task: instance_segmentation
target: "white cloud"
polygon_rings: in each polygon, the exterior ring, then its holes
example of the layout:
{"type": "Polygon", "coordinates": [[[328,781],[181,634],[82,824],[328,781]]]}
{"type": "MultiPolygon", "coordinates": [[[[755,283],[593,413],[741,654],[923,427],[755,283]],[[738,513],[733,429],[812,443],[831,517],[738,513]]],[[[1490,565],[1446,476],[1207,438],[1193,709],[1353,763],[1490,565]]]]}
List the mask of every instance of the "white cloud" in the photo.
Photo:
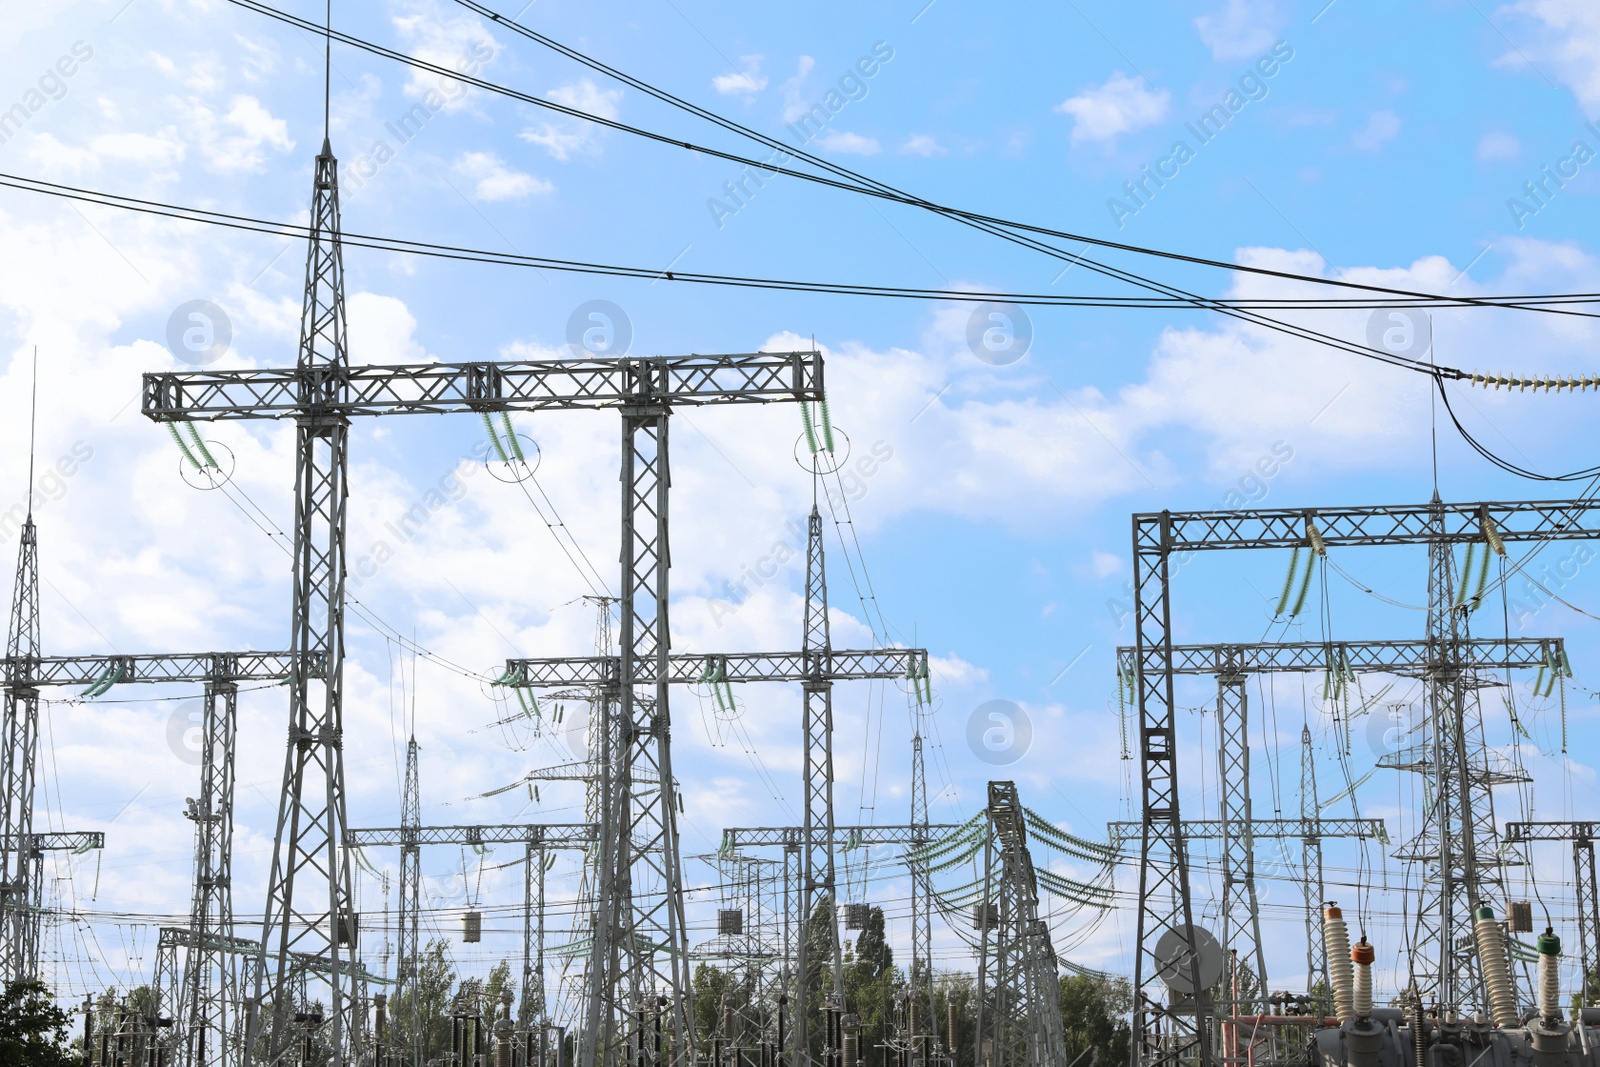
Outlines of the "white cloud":
{"type": "Polygon", "coordinates": [[[1220,61],[1252,58],[1267,50],[1276,40],[1284,21],[1271,0],[1229,0],[1220,11],[1195,18],[1194,24],[1202,41],[1212,53],[1213,58],[1220,61]]]}
{"type": "Polygon", "coordinates": [[[796,73],[782,85],[782,91],[785,104],[782,118],[784,122],[792,122],[808,111],[813,103],[802,95],[808,77],[815,67],[815,59],[808,55],[801,55],[797,61],[796,73]]]}
{"type": "Polygon", "coordinates": [[[1351,141],[1352,146],[1360,151],[1373,152],[1377,151],[1386,143],[1393,140],[1397,137],[1401,127],[1401,120],[1393,111],[1379,110],[1370,114],[1366,126],[1353,135],[1351,141]]]}
{"type": "Polygon", "coordinates": [[[1496,16],[1517,19],[1528,32],[1517,36],[1518,45],[1499,59],[1496,64],[1513,70],[1534,66],[1542,73],[1548,70],[1568,86],[1588,119],[1600,119],[1600,7],[1588,0],[1520,0],[1497,10],[1496,16]]]}
{"type": "Polygon", "coordinates": [[[1090,565],[1092,571],[1096,578],[1103,579],[1121,573],[1124,566],[1122,557],[1114,554],[1098,551],[1094,551],[1092,555],[1090,565]]]}
{"type": "Polygon", "coordinates": [[[347,312],[350,359],[352,363],[386,365],[429,361],[429,356],[413,337],[418,323],[404,302],[398,298],[366,292],[354,292],[347,299],[347,312]]]}
{"type": "Polygon", "coordinates": [[[713,87],[718,94],[738,96],[751,96],[765,89],[768,84],[768,78],[760,71],[764,56],[758,55],[740,56],[741,69],[737,72],[720,75],[713,78],[712,83],[713,87]]]}
{"type": "MultiPolygon", "coordinates": [[[[441,10],[435,10],[395,17],[393,21],[399,35],[408,43],[408,55],[442,68],[479,77],[499,52],[497,42],[479,19],[465,15],[452,16],[441,10]]],[[[465,107],[474,90],[464,82],[412,67],[403,93],[409,98],[422,101],[435,110],[453,112],[465,107]]]]}
{"type": "Polygon", "coordinates": [[[915,155],[925,157],[947,154],[947,150],[933,136],[924,134],[916,134],[909,137],[901,146],[899,151],[903,154],[915,155]]]}
{"type": "MultiPolygon", "coordinates": [[[[264,148],[268,146],[281,153],[294,149],[294,143],[289,137],[286,120],[274,117],[255,97],[242,95],[234,97],[220,124],[208,121],[201,132],[201,153],[208,168],[224,173],[232,173],[262,170],[264,148]]],[[[211,112],[201,109],[209,117],[211,112]]]]}
{"type": "Polygon", "coordinates": [[[1166,90],[1152,91],[1144,87],[1143,79],[1128,77],[1118,70],[1103,86],[1087,86],[1080,93],[1056,106],[1055,111],[1073,116],[1074,120],[1071,142],[1075,145],[1085,142],[1110,140],[1121,134],[1136,131],[1161,121],[1167,115],[1171,94],[1166,90]]]}
{"type": "Polygon", "coordinates": [[[65,145],[50,133],[29,134],[27,145],[27,154],[30,161],[48,172],[57,173],[69,171],[75,174],[98,167],[99,157],[93,150],[65,145]]]}
{"type": "Polygon", "coordinates": [[[174,127],[167,127],[155,135],[133,132],[123,132],[97,135],[89,141],[89,149],[103,159],[129,163],[146,168],[152,168],[178,162],[184,158],[186,150],[174,127]]]}
{"type": "Polygon", "coordinates": [[[882,149],[877,139],[850,132],[827,129],[816,138],[816,143],[823,149],[834,153],[867,156],[875,155],[882,149]]]}
{"type": "MultiPolygon", "coordinates": [[[[572,155],[597,151],[598,127],[583,119],[562,119],[555,121],[545,121],[538,127],[525,128],[519,136],[525,141],[542,146],[557,160],[566,162],[572,155]]],[[[614,119],[619,115],[618,104],[623,94],[620,89],[601,90],[588,77],[547,92],[546,97],[557,104],[603,118],[614,119]]]]}
{"type": "Polygon", "coordinates": [[[510,169],[494,154],[488,152],[469,152],[461,156],[454,165],[454,171],[475,182],[474,194],[479,200],[492,201],[517,199],[531,195],[548,193],[554,190],[553,184],[527,173],[510,169]]]}
{"type": "Polygon", "coordinates": [[[1520,157],[1521,151],[1520,141],[1513,135],[1503,131],[1491,131],[1483,136],[1477,145],[1475,154],[1477,159],[1484,162],[1514,160],[1520,157]]]}

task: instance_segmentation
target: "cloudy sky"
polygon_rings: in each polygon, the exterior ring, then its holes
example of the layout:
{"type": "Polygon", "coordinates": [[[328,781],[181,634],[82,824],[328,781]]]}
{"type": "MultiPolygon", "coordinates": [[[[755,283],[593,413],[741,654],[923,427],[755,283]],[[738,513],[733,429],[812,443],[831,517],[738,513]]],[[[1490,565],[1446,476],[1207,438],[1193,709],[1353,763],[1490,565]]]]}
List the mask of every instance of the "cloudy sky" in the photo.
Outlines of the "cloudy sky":
{"type": "MultiPolygon", "coordinates": [[[[1472,453],[1432,404],[1426,377],[1197,311],[1039,308],[998,320],[969,303],[761,291],[480,265],[350,248],[347,257],[351,359],[368,364],[563,355],[821,349],[845,466],[827,519],[836,645],[908,644],[934,655],[934,707],[918,711],[903,685],[841,686],[836,698],[840,821],[894,823],[909,815],[910,736],[925,733],[935,819],[960,823],[980,808],[987,779],[1013,778],[1040,815],[1089,838],[1135,810],[1136,764],[1122,760],[1113,648],[1128,641],[1129,515],[1132,511],[1424,501],[1437,486],[1447,500],[1562,498],[1581,487],[1512,479],[1472,453]],[[997,765],[981,741],[991,700],[1011,701],[1031,723],[1031,739],[997,765]]],[[[975,6],[947,0],[781,9],[536,2],[500,13],[715,112],[931,200],[1101,238],[1304,275],[1466,296],[1600,290],[1592,210],[1600,135],[1600,14],[1573,0],[1382,9],[1349,1],[975,6]]],[[[293,428],[257,422],[205,428],[233,475],[227,492],[191,488],[171,438],[137,411],[141,371],[282,366],[294,360],[305,249],[290,239],[203,227],[0,189],[1,501],[26,499],[29,366],[38,348],[38,502],[46,652],[269,649],[286,645],[293,428]],[[227,344],[184,342],[198,300],[227,344]]],[[[424,816],[430,823],[581,818],[577,786],[481,795],[582,751],[583,707],[536,728],[488,684],[507,655],[585,654],[593,645],[595,585],[616,586],[618,419],[585,412],[516,418],[540,455],[536,486],[500,483],[480,463],[483,428],[469,417],[368,420],[352,432],[350,555],[378,559],[354,589],[345,731],[352,823],[393,825],[407,730],[421,740],[424,816]],[[397,538],[392,527],[421,503],[429,517],[397,538]]],[[[1129,296],[1140,291],[931,215],[788,178],[752,179],[735,163],[602,128],[336,44],[332,54],[330,127],[348,231],[641,268],[956,290],[1129,296]]],[[[220,0],[88,0],[9,6],[0,172],[256,217],[302,221],[323,128],[321,39],[220,0]]],[[[155,927],[185,914],[192,849],[186,693],[117,688],[99,699],[53,691],[41,749],[41,824],[107,830],[107,850],[52,869],[51,895],[74,916],[53,926],[45,950],[63,997],[143,980],[154,963],[155,927]]],[[[803,567],[792,530],[812,506],[812,478],[795,462],[800,414],[781,406],[679,413],[673,423],[673,647],[698,651],[790,648],[799,641],[803,567]]],[[[1535,696],[1530,675],[1482,696],[1489,741],[1534,769],[1534,786],[1497,797],[1500,818],[1595,816],[1592,615],[1600,606],[1591,550],[1554,546],[1540,555],[1544,583],[1574,609],[1518,579],[1474,617],[1474,632],[1569,637],[1576,676],[1560,695],[1535,696]]],[[[1421,553],[1343,552],[1293,621],[1272,619],[1289,559],[1268,553],[1201,559],[1175,582],[1174,627],[1185,641],[1421,636],[1426,573],[1421,553]]],[[[570,108],[746,156],[767,153],[441,0],[334,8],[342,31],[570,108]]],[[[791,825],[800,812],[799,690],[745,686],[729,715],[706,693],[682,692],[673,708],[686,854],[714,852],[724,825],[791,825]]],[[[1385,817],[1397,842],[1417,828],[1418,783],[1391,770],[1364,777],[1415,713],[1411,681],[1367,678],[1349,734],[1314,677],[1252,688],[1256,813],[1298,814],[1300,727],[1312,727],[1324,800],[1353,783],[1362,814],[1385,817]]],[[[1583,318],[1445,309],[1431,318],[1432,359],[1454,367],[1512,373],[1595,373],[1594,330],[1583,318]]],[[[1486,447],[1524,467],[1555,474],[1594,463],[1593,397],[1453,390],[1454,410],[1486,447]]],[[[242,698],[235,903],[246,935],[260,914],[282,763],[286,701],[271,687],[242,698]]],[[[486,943],[452,948],[470,973],[515,950],[522,873],[505,848],[486,858],[443,850],[425,856],[432,929],[455,938],[467,904],[489,908],[486,943]]],[[[1121,972],[1131,966],[1133,868],[1123,866],[1110,915],[1058,911],[1056,939],[1080,965],[1121,972]]],[[[1101,250],[1099,261],[1215,297],[1327,295],[1311,284],[1101,250]]],[[[1207,680],[1180,687],[1185,814],[1216,811],[1215,719],[1207,680]]],[[[1429,359],[1429,324],[1328,309],[1295,313],[1297,323],[1429,359]]],[[[1280,878],[1265,885],[1273,988],[1304,983],[1298,890],[1280,878]]],[[[849,856],[850,899],[882,903],[903,953],[907,887],[887,852],[849,856]]],[[[1366,865],[1398,891],[1407,873],[1376,846],[1329,844],[1330,882],[1366,865]]],[[[1388,966],[1401,950],[1403,895],[1371,896],[1367,924],[1388,966]]],[[[714,934],[717,869],[692,860],[694,941],[714,934]]],[[[361,875],[369,966],[383,966],[381,879],[361,875]]],[[[1571,915],[1562,849],[1535,853],[1546,903],[1571,915]]],[[[1214,916],[1215,861],[1195,872],[1196,905],[1214,916]]],[[[939,966],[969,966],[959,938],[938,926],[939,966]]],[[[574,861],[552,868],[552,900],[571,899],[574,861]]],[[[282,0],[285,11],[320,19],[320,4],[282,0]]]]}

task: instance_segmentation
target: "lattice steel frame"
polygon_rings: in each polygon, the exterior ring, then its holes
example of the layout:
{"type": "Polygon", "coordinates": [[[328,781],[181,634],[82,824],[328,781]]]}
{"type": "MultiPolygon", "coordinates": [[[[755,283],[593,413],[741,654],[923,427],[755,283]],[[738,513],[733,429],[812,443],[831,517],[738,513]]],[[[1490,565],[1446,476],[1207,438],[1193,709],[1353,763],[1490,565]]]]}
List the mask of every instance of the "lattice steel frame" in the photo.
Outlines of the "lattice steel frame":
{"type": "Polygon", "coordinates": [[[281,1051],[289,956],[303,949],[328,959],[333,1043],[340,1046],[351,1022],[342,989],[336,919],[349,914],[350,874],[339,863],[338,846],[345,825],[340,684],[342,679],[346,444],[350,417],[392,414],[614,408],[623,414],[624,549],[621,741],[606,793],[607,825],[627,832],[605,835],[595,947],[581,1057],[591,1067],[598,1051],[609,1065],[619,1050],[612,1043],[599,1050],[602,1014],[611,1025],[634,998],[620,993],[626,954],[629,994],[657,986],[672,1000],[674,1057],[681,1061],[693,1044],[692,988],[688,985],[666,691],[667,618],[667,418],[673,405],[821,401],[822,360],[819,352],[352,367],[346,358],[336,165],[327,139],[317,159],[300,356],[294,369],[146,373],[142,409],[154,421],[294,418],[298,431],[294,651],[326,650],[326,681],[318,692],[298,678],[291,696],[290,743],[262,948],[277,964],[260,972],[256,1003],[270,999],[274,1019],[271,1056],[281,1051]],[[294,882],[309,877],[327,883],[327,903],[295,901],[294,882]],[[322,772],[322,798],[306,797],[306,780],[322,772]],[[655,672],[642,679],[634,666],[651,660],[655,672]],[[634,796],[634,779],[656,782],[634,796]]]}
{"type": "MultiPolygon", "coordinates": [[[[1189,644],[1173,646],[1172,672],[1177,675],[1215,675],[1218,688],[1218,754],[1221,788],[1220,839],[1223,843],[1222,944],[1254,964],[1262,992],[1267,986],[1254,873],[1255,820],[1250,816],[1247,676],[1258,673],[1321,673],[1338,664],[1355,673],[1381,672],[1424,677],[1437,676],[1435,640],[1404,640],[1189,644]]],[[[1319,819],[1316,808],[1305,808],[1306,775],[1310,774],[1313,794],[1315,785],[1309,750],[1302,750],[1302,789],[1303,859],[1307,873],[1308,972],[1311,982],[1326,969],[1319,930],[1322,901],[1321,838],[1352,836],[1319,819]]],[[[1563,638],[1458,638],[1467,665],[1476,670],[1530,668],[1560,661],[1565,654],[1563,638]]],[[[1132,677],[1137,671],[1136,649],[1122,645],[1116,652],[1122,677],[1132,677]]],[[[1185,819],[1184,829],[1192,838],[1202,823],[1185,819]]],[[[1238,1009],[1242,1014],[1256,1010],[1247,1005],[1238,1009]]],[[[1302,745],[1311,743],[1307,728],[1302,745]]]]}
{"type": "Polygon", "coordinates": [[[1584,1003],[1592,1003],[1594,998],[1590,996],[1587,977],[1600,967],[1600,889],[1597,885],[1594,840],[1600,833],[1600,823],[1589,821],[1537,821],[1533,822],[1508,822],[1504,828],[1504,842],[1509,845],[1525,845],[1537,841],[1570,841],[1572,846],[1576,897],[1576,924],[1579,930],[1580,958],[1584,1003]]]}
{"type": "Polygon", "coordinates": [[[989,782],[986,815],[983,921],[979,925],[979,962],[975,1062],[994,1067],[1055,1067],[1066,1062],[1064,1026],[1060,1010],[1056,957],[1050,941],[1048,924],[1038,916],[1038,895],[1033,863],[1027,844],[1024,810],[1013,782],[989,782]],[[989,1059],[982,1054],[987,1044],[989,1059]]]}
{"type": "MultiPolygon", "coordinates": [[[[812,912],[821,900],[828,901],[831,939],[827,984],[840,1005],[844,1005],[843,964],[839,929],[840,905],[837,894],[833,793],[834,788],[832,678],[822,670],[831,646],[821,516],[815,504],[808,519],[806,598],[802,648],[814,670],[803,683],[804,791],[799,890],[794,921],[799,932],[794,1024],[794,1061],[803,1067],[811,1062],[811,976],[816,963],[809,958],[809,928],[812,912]]],[[[837,1050],[824,1046],[823,1062],[831,1063],[837,1050]]]]}
{"type": "MultiPolygon", "coordinates": [[[[1322,846],[1323,834],[1304,834],[1302,841],[1303,890],[1305,902],[1305,932],[1307,947],[1307,995],[1312,994],[1320,981],[1326,989],[1332,989],[1325,944],[1319,922],[1323,903],[1326,899],[1322,846]]],[[[1301,744],[1300,814],[1302,821],[1313,821],[1321,817],[1315,770],[1315,754],[1309,724],[1303,726],[1301,744]]]]}
{"type": "Polygon", "coordinates": [[[1171,1063],[1195,1047],[1199,1067],[1211,1067],[1210,1034],[1195,1018],[1168,1009],[1149,993],[1161,963],[1152,954],[1161,937],[1171,931],[1190,967],[1192,987],[1200,990],[1183,828],[1178,804],[1170,592],[1171,561],[1175,554],[1203,551],[1305,547],[1309,542],[1305,523],[1313,521],[1326,548],[1390,545],[1462,544],[1483,539],[1486,522],[1492,522],[1503,542],[1593,539],[1600,535],[1600,501],[1551,501],[1329,508],[1140,513],[1132,518],[1141,783],[1142,843],[1134,977],[1136,1040],[1131,1054],[1135,1062],[1171,1063]],[[1165,1017],[1171,1037],[1156,1046],[1151,1023],[1156,1016],[1165,1017]]]}
{"type": "Polygon", "coordinates": [[[7,669],[3,716],[0,726],[0,795],[0,976],[8,980],[33,979],[38,975],[40,885],[42,879],[31,848],[39,699],[38,688],[26,682],[40,653],[39,579],[36,528],[30,512],[22,528],[11,613],[7,635],[7,669]]]}

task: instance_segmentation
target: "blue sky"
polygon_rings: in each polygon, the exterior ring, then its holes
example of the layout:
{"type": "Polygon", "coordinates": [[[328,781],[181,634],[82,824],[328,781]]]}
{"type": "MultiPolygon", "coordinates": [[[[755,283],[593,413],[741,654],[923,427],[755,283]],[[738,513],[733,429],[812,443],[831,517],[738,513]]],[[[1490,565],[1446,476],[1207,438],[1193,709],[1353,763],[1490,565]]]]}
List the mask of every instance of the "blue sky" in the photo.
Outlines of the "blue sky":
{"type": "MultiPolygon", "coordinates": [[[[823,104],[807,149],[930,199],[1108,239],[1318,276],[1464,295],[1596,291],[1593,153],[1600,152],[1600,17],[1573,0],[1394,8],[1224,0],[1151,6],[861,3],[830,10],[536,2],[521,21],[601,60],[780,139],[823,104]]],[[[1044,816],[1089,837],[1129,812],[1132,764],[1120,760],[1112,649],[1133,635],[1119,615],[1134,510],[1423,501],[1434,484],[1427,379],[1194,311],[1032,308],[1027,354],[1008,365],[977,358],[971,304],[735,290],[463,264],[349,249],[351,358],[373,363],[565,354],[600,300],[635,354],[824,348],[833,419],[873,471],[850,483],[848,557],[867,572],[890,639],[932,650],[937,711],[925,719],[936,817],[964,822],[991,776],[1012,776],[1044,816]],[[998,772],[968,750],[969,717],[993,698],[1020,704],[1035,726],[1030,751],[998,772]]],[[[169,320],[189,300],[214,302],[231,327],[218,367],[284,366],[294,358],[304,254],[298,243],[0,193],[0,327],[5,355],[0,500],[25,496],[27,367],[38,345],[41,460],[90,451],[39,503],[48,651],[274,648],[286,643],[288,561],[261,527],[289,525],[293,434],[268,423],[208,428],[265,519],[184,484],[171,440],[136,412],[140,372],[187,366],[168,345],[169,320]]],[[[783,178],[742,185],[737,165],[603,130],[335,46],[330,121],[348,231],[658,269],[970,290],[1128,295],[1116,284],[926,214],[783,178]]],[[[303,219],[322,125],[322,42],[225,2],[111,1],[30,5],[12,12],[0,101],[28,112],[0,145],[5,172],[260,217],[303,219]]],[[[356,592],[391,630],[476,673],[511,655],[583,654],[593,641],[587,587],[523,492],[491,480],[472,455],[483,430],[465,417],[367,422],[354,431],[350,549],[357,560],[433,489],[447,500],[356,592]]],[[[127,984],[154,964],[154,922],[186,907],[192,772],[167,743],[184,697],[120,689],[94,702],[56,693],[43,764],[50,826],[107,827],[107,852],[63,870],[54,890],[83,916],[48,941],[63,990],[127,984]]],[[[789,647],[799,640],[802,564],[790,561],[750,594],[729,592],[810,510],[810,478],[795,465],[798,413],[780,407],[680,413],[674,423],[674,647],[701,650],[789,647]]],[[[407,655],[365,622],[352,624],[347,729],[352,821],[392,825],[407,721],[423,743],[424,818],[437,822],[578,818],[582,800],[566,787],[473,799],[581,746],[581,709],[534,738],[480,680],[407,655]]],[[[739,153],[747,147],[445,2],[334,5],[341,30],[562,104],[739,153]]],[[[675,709],[686,853],[712,852],[722,826],[788,824],[799,812],[799,693],[749,688],[736,721],[719,721],[709,695],[684,693],[675,709]]],[[[1418,636],[1422,622],[1332,574],[1294,625],[1270,622],[1287,558],[1246,554],[1197,562],[1175,584],[1175,626],[1186,641],[1418,636]]],[[[1535,818],[1595,814],[1592,619],[1513,584],[1505,607],[1513,631],[1573,641],[1566,760],[1557,705],[1520,687],[1535,818]]],[[[615,583],[617,419],[575,412],[517,420],[541,451],[540,486],[600,573],[615,583]]],[[[840,818],[889,823],[907,815],[911,714],[900,688],[839,691],[840,818]]],[[[1457,310],[1434,313],[1433,355],[1441,364],[1511,373],[1594,373],[1590,325],[1553,316],[1457,310]]],[[[1489,447],[1549,473],[1592,463],[1591,396],[1455,392],[1458,412],[1489,447]]],[[[246,928],[259,913],[281,758],[284,700],[271,689],[244,700],[235,905],[246,928]]],[[[1317,733],[1325,797],[1341,789],[1332,722],[1311,678],[1258,694],[1257,810],[1296,807],[1300,722],[1317,733]]],[[[1446,424],[1437,434],[1438,489],[1448,499],[1556,498],[1569,490],[1511,479],[1474,456],[1446,424]]],[[[442,853],[424,860],[446,933],[471,886],[494,909],[520,900],[520,871],[442,853]]],[[[1102,260],[1210,295],[1307,296],[1313,286],[1105,251],[1102,260]]],[[[1185,810],[1215,811],[1214,721],[1203,683],[1180,697],[1185,810]]],[[[1056,937],[1078,963],[1127,969],[1133,914],[1124,906],[1094,926],[1062,913],[1056,937]]],[[[1340,565],[1392,601],[1420,603],[1426,577],[1420,553],[1357,553],[1340,565]]],[[[1294,888],[1269,887],[1273,987],[1299,985],[1304,968],[1294,888]]],[[[829,521],[835,644],[864,645],[875,632],[829,521]]],[[[1414,784],[1382,771],[1357,791],[1363,811],[1414,828],[1414,784]]],[[[1563,598],[1591,611],[1599,601],[1590,555],[1548,550],[1563,598]]],[[[903,951],[906,887],[888,855],[874,855],[863,895],[886,904],[903,951]]],[[[469,971],[513,950],[515,917],[491,910],[489,941],[455,949],[469,971]]],[[[1357,727],[1350,776],[1372,767],[1371,724],[1415,697],[1401,681],[1357,727]]],[[[1371,917],[1382,962],[1399,951],[1399,894],[1379,894],[1371,917]]],[[[1371,334],[1367,311],[1314,311],[1296,320],[1358,342],[1371,334]]],[[[1514,737],[1497,695],[1485,698],[1492,745],[1514,737]]],[[[1566,865],[1556,849],[1536,854],[1548,900],[1566,865]]],[[[966,966],[954,935],[939,930],[940,966],[966,966]]],[[[710,891],[696,898],[697,937],[710,937],[710,891]]],[[[377,879],[363,877],[363,911],[383,910],[377,879]]],[[[1355,868],[1356,850],[1330,845],[1329,867],[1355,868]]],[[[553,898],[573,883],[566,860],[551,872],[553,898]]],[[[1197,901],[1210,900],[1215,874],[1196,874],[1197,901]]]]}

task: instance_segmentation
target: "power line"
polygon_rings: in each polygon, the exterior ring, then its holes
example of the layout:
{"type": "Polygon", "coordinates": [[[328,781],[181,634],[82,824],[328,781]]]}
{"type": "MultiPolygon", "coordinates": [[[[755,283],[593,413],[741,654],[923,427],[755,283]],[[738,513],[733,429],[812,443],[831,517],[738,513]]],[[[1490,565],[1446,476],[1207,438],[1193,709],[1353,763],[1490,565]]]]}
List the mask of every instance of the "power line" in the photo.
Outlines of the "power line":
{"type": "MultiPolygon", "coordinates": [[[[841,181],[740,156],[609,119],[423,60],[336,30],[330,35],[351,47],[554,112],[664,144],[802,180],[921,208],[995,233],[991,226],[1019,232],[998,235],[1061,256],[1067,254],[1017,235],[1027,233],[1213,268],[1416,299],[1452,301],[1441,306],[1512,306],[1531,310],[1540,305],[1496,302],[1498,298],[1448,298],[1441,295],[1300,274],[1226,262],[1113,241],[954,208],[932,202],[790,146],[680,98],[533,31],[472,0],[455,0],[458,4],[558,53],[697,117],[840,176],[841,181]]],[[[329,30],[255,0],[228,0],[235,5],[304,30],[324,34],[329,30]]],[[[1072,260],[1138,283],[1151,280],[1073,255],[1072,260]]],[[[1188,294],[1188,304],[1201,298],[1188,294]]]]}

